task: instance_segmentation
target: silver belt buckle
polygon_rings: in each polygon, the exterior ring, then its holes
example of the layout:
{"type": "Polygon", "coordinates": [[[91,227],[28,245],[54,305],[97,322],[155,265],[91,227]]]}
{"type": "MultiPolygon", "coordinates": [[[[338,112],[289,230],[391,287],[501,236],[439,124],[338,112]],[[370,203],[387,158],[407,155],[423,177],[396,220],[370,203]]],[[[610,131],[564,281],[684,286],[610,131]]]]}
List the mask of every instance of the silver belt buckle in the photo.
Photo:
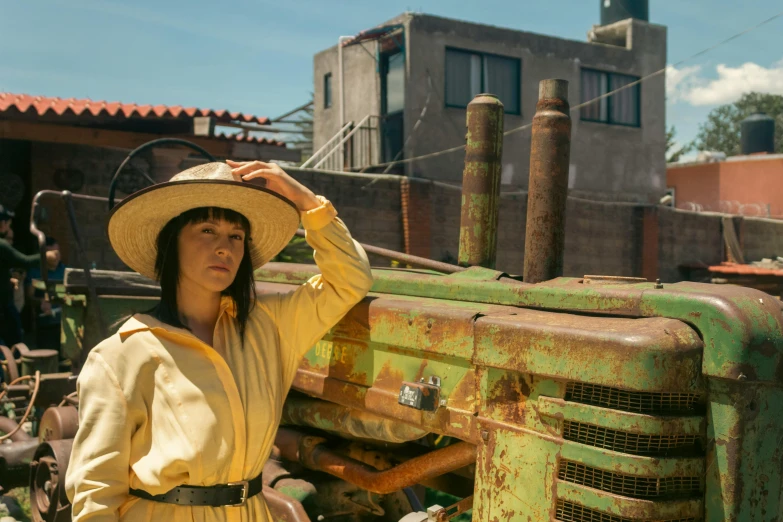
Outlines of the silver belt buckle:
{"type": "Polygon", "coordinates": [[[226,485],[230,487],[237,486],[242,486],[242,494],[240,502],[235,504],[230,504],[230,506],[235,507],[244,506],[248,498],[249,490],[249,480],[242,480],[244,481],[231,482],[226,485]]]}

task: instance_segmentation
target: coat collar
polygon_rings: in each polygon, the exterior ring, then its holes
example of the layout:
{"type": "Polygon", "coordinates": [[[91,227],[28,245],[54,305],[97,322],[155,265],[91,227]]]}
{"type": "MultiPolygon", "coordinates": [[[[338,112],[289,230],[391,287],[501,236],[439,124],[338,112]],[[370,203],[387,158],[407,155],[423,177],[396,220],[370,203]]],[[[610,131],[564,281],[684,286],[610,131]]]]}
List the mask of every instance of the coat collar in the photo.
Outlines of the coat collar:
{"type": "MultiPolygon", "coordinates": [[[[123,342],[129,337],[135,333],[146,331],[161,330],[168,332],[183,335],[194,336],[189,330],[182,328],[178,328],[163,322],[150,315],[144,314],[136,314],[129,319],[119,328],[118,333],[123,342]]],[[[233,299],[225,295],[221,299],[219,317],[225,312],[234,319],[237,313],[237,308],[233,299]]]]}

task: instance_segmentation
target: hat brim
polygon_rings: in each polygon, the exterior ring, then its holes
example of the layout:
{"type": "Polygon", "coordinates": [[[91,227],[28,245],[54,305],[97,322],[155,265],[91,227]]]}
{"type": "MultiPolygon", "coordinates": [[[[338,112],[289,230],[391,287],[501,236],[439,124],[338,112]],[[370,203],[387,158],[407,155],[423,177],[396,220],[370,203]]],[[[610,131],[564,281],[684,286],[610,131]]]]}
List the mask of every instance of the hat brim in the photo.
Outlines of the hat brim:
{"type": "Polygon", "coordinates": [[[164,226],[172,219],[189,210],[201,207],[218,207],[233,210],[245,216],[251,224],[250,249],[251,261],[254,269],[264,265],[284,248],[295,234],[300,222],[299,212],[291,201],[270,190],[247,183],[216,180],[185,180],[161,183],[141,190],[125,198],[112,210],[107,228],[110,243],[121,260],[134,271],[152,279],[156,279],[155,268],[158,235],[164,226]]]}

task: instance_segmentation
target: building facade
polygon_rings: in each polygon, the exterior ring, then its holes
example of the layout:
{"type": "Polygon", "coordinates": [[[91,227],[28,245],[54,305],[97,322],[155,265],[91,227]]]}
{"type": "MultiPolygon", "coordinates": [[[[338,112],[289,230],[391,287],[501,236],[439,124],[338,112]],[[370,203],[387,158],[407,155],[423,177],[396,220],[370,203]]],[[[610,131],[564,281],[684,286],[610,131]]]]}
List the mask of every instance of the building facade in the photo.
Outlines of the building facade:
{"type": "Polygon", "coordinates": [[[729,157],[722,161],[715,161],[669,164],[667,171],[667,186],[673,197],[673,205],[679,209],[695,211],[707,211],[779,219],[783,219],[783,154],[756,154],[729,157]]]}
{"type": "MultiPolygon", "coordinates": [[[[322,149],[322,156],[339,144],[341,127],[344,133],[361,124],[344,146],[337,168],[386,171],[369,165],[425,155],[464,144],[466,105],[477,93],[495,93],[504,104],[506,132],[530,123],[535,111],[540,80],[557,77],[569,81],[569,100],[572,107],[618,88],[666,67],[666,28],[633,18],[592,28],[587,43],[420,14],[406,13],[376,28],[352,37],[340,37],[339,44],[314,56],[314,150],[322,149]]],[[[573,112],[570,185],[571,193],[601,200],[656,201],[665,191],[665,77],[661,74],[573,112]]],[[[528,181],[530,128],[509,134],[504,138],[502,180],[504,190],[526,190],[528,181]]],[[[456,184],[461,180],[464,152],[452,153],[392,166],[392,171],[456,184]]]]}

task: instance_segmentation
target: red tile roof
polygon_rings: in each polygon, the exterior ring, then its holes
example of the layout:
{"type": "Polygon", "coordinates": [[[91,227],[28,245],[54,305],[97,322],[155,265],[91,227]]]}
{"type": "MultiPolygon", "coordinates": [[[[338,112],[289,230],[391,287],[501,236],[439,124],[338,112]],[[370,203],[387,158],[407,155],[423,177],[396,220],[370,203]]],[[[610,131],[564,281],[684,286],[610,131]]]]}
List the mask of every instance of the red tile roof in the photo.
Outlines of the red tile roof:
{"type": "Polygon", "coordinates": [[[718,273],[738,275],[747,275],[770,276],[783,277],[783,269],[773,269],[756,267],[751,265],[747,265],[723,262],[721,265],[711,266],[707,269],[713,273],[718,273]]]}
{"type": "MultiPolygon", "coordinates": [[[[205,116],[214,117],[217,123],[242,122],[266,125],[270,123],[269,118],[222,110],[205,109],[160,105],[140,105],[132,103],[97,101],[86,99],[48,97],[0,92],[0,117],[5,113],[39,116],[63,116],[108,117],[120,120],[135,118],[146,119],[178,119],[205,116]]],[[[281,146],[285,146],[284,142],[271,139],[250,136],[246,137],[241,133],[235,134],[222,133],[213,137],[218,139],[281,146]]]]}
{"type": "Polygon", "coordinates": [[[173,118],[201,116],[210,116],[221,122],[239,121],[255,123],[263,125],[270,123],[268,118],[223,110],[188,108],[178,106],[154,105],[140,105],[132,103],[127,103],[100,101],[85,99],[49,97],[7,93],[0,92],[0,113],[15,111],[22,114],[35,114],[42,116],[49,114],[60,116],[67,114],[79,116],[88,113],[93,116],[107,116],[121,118],[173,118]]]}

